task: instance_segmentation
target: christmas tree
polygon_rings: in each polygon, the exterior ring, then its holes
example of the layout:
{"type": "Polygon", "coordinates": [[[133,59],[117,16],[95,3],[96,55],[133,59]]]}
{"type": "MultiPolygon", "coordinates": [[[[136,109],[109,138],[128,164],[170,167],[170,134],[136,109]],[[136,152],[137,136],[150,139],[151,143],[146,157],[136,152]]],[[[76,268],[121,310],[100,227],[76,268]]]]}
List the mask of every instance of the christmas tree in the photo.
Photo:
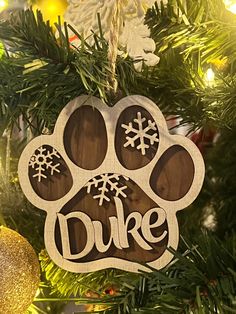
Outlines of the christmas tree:
{"type": "MultiPolygon", "coordinates": [[[[101,1],[79,0],[69,2],[68,9],[64,1],[51,3],[60,8],[62,17],[45,16],[49,11],[51,1],[47,2],[25,3],[25,8],[14,10],[0,15],[0,189],[0,222],[2,226],[15,230],[29,241],[37,254],[41,272],[40,284],[32,304],[28,310],[28,314],[93,312],[99,313],[236,313],[236,218],[235,214],[236,164],[236,122],[236,105],[236,63],[236,10],[234,1],[211,0],[125,1],[101,1]],[[194,203],[177,215],[181,235],[178,250],[168,247],[169,252],[174,256],[171,262],[159,271],[149,266],[150,272],[133,273],[113,268],[86,273],[72,273],[61,268],[49,257],[44,244],[44,225],[46,214],[35,207],[25,198],[19,183],[17,169],[20,156],[26,145],[35,137],[42,134],[51,134],[61,110],[72,100],[84,94],[98,97],[103,102],[102,106],[115,106],[117,101],[128,95],[143,95],[155,102],[164,114],[171,133],[183,133],[197,145],[205,161],[206,173],[203,188],[194,203]]],[[[0,287],[0,313],[23,313],[21,307],[13,307],[18,302],[28,304],[23,295],[30,292],[16,291],[19,279],[8,276],[9,289],[15,293],[6,300],[0,287]]],[[[0,277],[6,281],[6,261],[1,252],[6,242],[1,242],[0,235],[0,277]]],[[[38,285],[36,277],[32,290],[38,285]]],[[[18,250],[12,246],[8,250],[18,250]]]]}

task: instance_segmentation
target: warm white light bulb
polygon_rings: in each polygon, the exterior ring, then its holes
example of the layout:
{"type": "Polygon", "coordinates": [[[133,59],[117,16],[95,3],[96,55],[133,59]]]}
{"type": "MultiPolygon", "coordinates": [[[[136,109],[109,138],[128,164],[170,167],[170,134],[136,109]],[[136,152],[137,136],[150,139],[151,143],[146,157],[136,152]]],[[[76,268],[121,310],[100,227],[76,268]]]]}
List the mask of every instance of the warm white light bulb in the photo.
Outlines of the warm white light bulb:
{"type": "Polygon", "coordinates": [[[0,10],[4,10],[7,6],[7,4],[8,4],[6,0],[0,0],[0,10]]]}
{"type": "Polygon", "coordinates": [[[215,74],[213,70],[210,68],[209,68],[206,73],[205,78],[207,85],[211,87],[214,85],[215,78],[215,74]]]}
{"type": "Polygon", "coordinates": [[[4,8],[6,4],[6,1],[2,0],[0,0],[0,8],[4,8]]]}
{"type": "Polygon", "coordinates": [[[227,10],[231,11],[232,13],[236,14],[236,0],[224,0],[224,4],[225,4],[227,10]]]}

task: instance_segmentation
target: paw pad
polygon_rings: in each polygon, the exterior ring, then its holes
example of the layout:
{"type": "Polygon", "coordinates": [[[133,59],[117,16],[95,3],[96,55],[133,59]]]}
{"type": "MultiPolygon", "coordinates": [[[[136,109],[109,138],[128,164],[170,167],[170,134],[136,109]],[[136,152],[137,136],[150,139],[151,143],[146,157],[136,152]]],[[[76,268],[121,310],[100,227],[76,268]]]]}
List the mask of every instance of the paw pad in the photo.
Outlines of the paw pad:
{"type": "Polygon", "coordinates": [[[77,272],[87,272],[105,268],[113,267],[129,271],[148,270],[141,263],[145,263],[159,270],[169,263],[173,256],[166,247],[178,248],[178,224],[175,212],[189,206],[198,195],[204,178],[204,164],[200,153],[193,143],[185,137],[169,134],[164,117],[156,105],[147,98],[140,96],[129,96],[121,100],[113,107],[106,107],[97,97],[81,96],[70,102],[59,115],[53,135],[42,135],[32,140],[25,149],[19,161],[19,177],[22,188],[28,199],[36,206],[47,212],[45,227],[45,245],[50,256],[59,266],[67,270],[77,272]]]}

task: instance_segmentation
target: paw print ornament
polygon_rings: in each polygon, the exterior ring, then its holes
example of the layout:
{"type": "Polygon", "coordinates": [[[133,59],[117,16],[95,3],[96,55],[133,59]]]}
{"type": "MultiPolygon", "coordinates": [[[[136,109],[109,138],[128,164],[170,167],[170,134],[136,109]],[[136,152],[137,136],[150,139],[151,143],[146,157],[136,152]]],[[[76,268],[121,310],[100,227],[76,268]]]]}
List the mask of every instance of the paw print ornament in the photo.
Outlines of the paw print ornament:
{"type": "Polygon", "coordinates": [[[26,147],[21,156],[19,163],[19,176],[21,187],[30,202],[47,213],[45,224],[45,246],[52,260],[63,269],[74,272],[89,272],[111,267],[133,272],[149,271],[146,265],[159,269],[167,265],[173,257],[167,247],[177,249],[179,237],[178,222],[175,214],[192,203],[200,191],[204,178],[204,163],[198,148],[188,139],[182,136],[169,134],[165,119],[155,103],[143,96],[129,96],[122,99],[113,107],[105,106],[100,99],[90,96],[80,96],[69,103],[60,113],[52,135],[42,135],[32,140],[26,147]]]}

